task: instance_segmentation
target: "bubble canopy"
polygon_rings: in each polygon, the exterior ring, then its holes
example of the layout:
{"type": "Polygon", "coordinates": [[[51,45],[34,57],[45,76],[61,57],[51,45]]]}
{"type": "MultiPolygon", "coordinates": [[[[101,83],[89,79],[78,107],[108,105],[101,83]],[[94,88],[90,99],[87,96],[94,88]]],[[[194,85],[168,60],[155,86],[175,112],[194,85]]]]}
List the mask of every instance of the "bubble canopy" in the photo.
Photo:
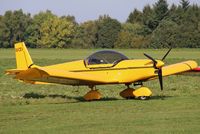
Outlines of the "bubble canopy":
{"type": "Polygon", "coordinates": [[[101,50],[103,51],[99,51],[92,54],[88,57],[85,59],[85,63],[88,65],[103,64],[116,64],[123,60],[128,60],[128,57],[127,57],[121,53],[111,50],[101,50]]]}

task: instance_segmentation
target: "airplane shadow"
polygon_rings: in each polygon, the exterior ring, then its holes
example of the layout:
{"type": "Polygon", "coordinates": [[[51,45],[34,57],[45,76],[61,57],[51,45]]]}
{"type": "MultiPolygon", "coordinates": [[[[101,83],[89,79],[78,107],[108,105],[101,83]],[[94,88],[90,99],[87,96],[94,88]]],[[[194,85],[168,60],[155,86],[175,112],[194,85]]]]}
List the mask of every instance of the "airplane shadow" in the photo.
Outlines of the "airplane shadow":
{"type": "MultiPolygon", "coordinates": [[[[23,98],[28,99],[42,99],[47,97],[52,98],[54,99],[59,98],[70,100],[76,100],[75,102],[73,101],[65,102],[68,103],[83,102],[91,102],[89,101],[83,100],[85,99],[81,96],[75,97],[63,95],[53,94],[48,95],[44,95],[32,92],[30,93],[28,93],[24,94],[23,98]]],[[[128,100],[126,99],[121,98],[109,97],[104,97],[99,100],[92,100],[95,101],[111,101],[124,100],[128,100]]],[[[158,96],[153,96],[148,100],[164,100],[171,97],[173,96],[166,96],[162,95],[164,96],[156,95],[158,96]]],[[[140,100],[138,99],[127,99],[130,100],[140,100]]]]}
{"type": "Polygon", "coordinates": [[[165,99],[173,97],[174,96],[168,96],[162,95],[164,96],[158,95],[154,96],[151,96],[150,100],[165,100],[165,99]]]}
{"type": "Polygon", "coordinates": [[[49,97],[50,98],[57,99],[55,98],[69,99],[74,99],[80,101],[84,100],[81,98],[83,97],[73,97],[64,95],[52,94],[48,95],[44,95],[32,92],[30,93],[28,93],[24,94],[23,98],[30,99],[41,99],[49,97]]]}
{"type": "MultiPolygon", "coordinates": [[[[71,100],[76,100],[78,102],[90,102],[85,100],[84,99],[82,96],[75,97],[63,95],[53,94],[48,95],[44,95],[32,92],[30,93],[28,93],[24,94],[23,98],[28,99],[40,99],[47,98],[47,97],[55,99],[55,98],[59,98],[71,100]]],[[[106,98],[103,98],[99,100],[93,100],[96,101],[106,101],[121,100],[117,98],[104,97],[106,98]]]]}
{"type": "Polygon", "coordinates": [[[41,95],[41,94],[30,92],[32,93],[27,93],[23,95],[23,98],[30,99],[39,99],[47,97],[46,95],[41,95]]]}

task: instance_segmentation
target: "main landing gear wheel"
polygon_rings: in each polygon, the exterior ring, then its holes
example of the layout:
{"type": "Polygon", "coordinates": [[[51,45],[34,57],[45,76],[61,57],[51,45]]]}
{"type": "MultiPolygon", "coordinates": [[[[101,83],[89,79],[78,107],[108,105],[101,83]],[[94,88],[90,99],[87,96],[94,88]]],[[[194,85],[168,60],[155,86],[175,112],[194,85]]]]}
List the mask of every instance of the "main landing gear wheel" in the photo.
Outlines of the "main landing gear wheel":
{"type": "Polygon", "coordinates": [[[98,88],[97,90],[94,86],[89,88],[91,88],[91,90],[85,94],[83,98],[87,101],[90,101],[97,100],[101,99],[102,95],[101,94],[98,90],[98,88]]]}

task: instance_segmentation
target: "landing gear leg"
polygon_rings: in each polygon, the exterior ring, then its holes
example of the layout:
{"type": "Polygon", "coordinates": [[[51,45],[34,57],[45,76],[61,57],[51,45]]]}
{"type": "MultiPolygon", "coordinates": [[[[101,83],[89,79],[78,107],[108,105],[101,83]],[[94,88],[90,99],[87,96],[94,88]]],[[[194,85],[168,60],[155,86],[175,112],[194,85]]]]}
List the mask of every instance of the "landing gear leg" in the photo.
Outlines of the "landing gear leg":
{"type": "Polygon", "coordinates": [[[97,100],[101,99],[101,95],[102,96],[98,90],[98,88],[97,90],[95,86],[90,86],[88,87],[92,89],[91,90],[85,94],[83,98],[88,101],[97,100]]]}

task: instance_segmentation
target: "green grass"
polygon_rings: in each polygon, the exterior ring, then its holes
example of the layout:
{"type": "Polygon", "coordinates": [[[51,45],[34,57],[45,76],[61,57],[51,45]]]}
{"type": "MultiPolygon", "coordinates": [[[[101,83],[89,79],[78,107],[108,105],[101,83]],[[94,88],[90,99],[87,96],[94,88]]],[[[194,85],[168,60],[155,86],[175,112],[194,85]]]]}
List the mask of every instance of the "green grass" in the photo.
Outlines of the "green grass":
{"type": "MultiPolygon", "coordinates": [[[[125,133],[163,133],[167,134],[172,133],[184,134],[191,133],[199,133],[200,129],[199,125],[200,121],[200,74],[191,76],[179,75],[167,77],[164,78],[164,93],[160,92],[158,80],[149,81],[144,84],[153,90],[153,98],[147,101],[133,100],[126,100],[121,98],[118,93],[126,87],[123,85],[115,85],[99,86],[97,87],[103,95],[103,99],[100,101],[89,102],[83,101],[82,97],[89,89],[86,87],[75,87],[60,85],[32,85],[19,82],[13,79],[9,76],[4,75],[4,70],[8,69],[15,68],[15,55],[13,49],[0,49],[0,134],[27,133],[87,133],[107,134],[114,133],[118,134],[125,133]],[[162,99],[161,95],[164,95],[164,99],[162,99]]],[[[76,49],[31,49],[30,52],[34,62],[40,65],[47,65],[84,58],[96,50],[76,49]]],[[[194,59],[200,64],[200,49],[174,49],[166,60],[167,64],[183,61],[183,60],[194,59]]],[[[139,49],[133,50],[120,49],[119,51],[132,58],[145,58],[142,53],[145,52],[156,58],[161,58],[167,50],[139,49]]]]}

